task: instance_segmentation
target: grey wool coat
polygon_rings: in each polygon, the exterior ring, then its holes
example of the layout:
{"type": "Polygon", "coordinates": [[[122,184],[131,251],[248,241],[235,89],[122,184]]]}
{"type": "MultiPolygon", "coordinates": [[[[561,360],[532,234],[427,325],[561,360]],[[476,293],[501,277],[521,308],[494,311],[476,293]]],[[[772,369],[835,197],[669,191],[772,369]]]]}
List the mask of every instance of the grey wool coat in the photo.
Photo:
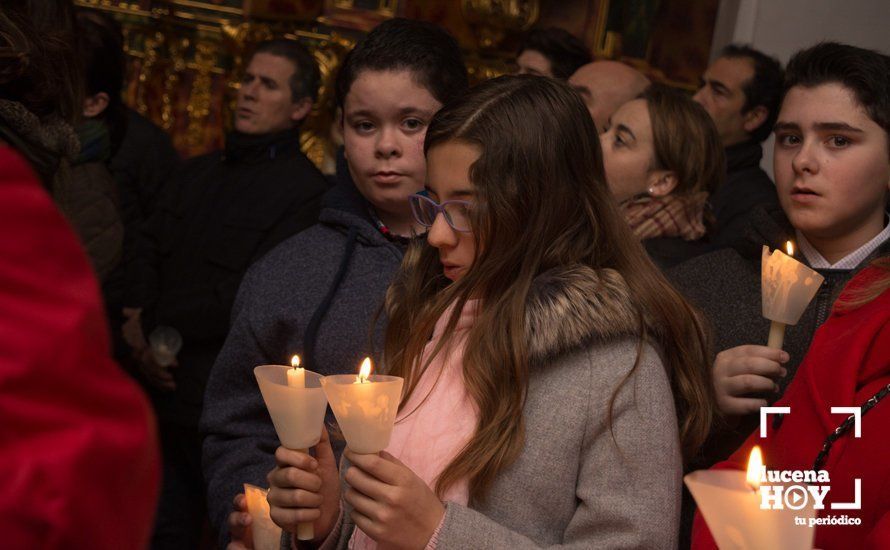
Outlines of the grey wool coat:
{"type": "MultiPolygon", "coordinates": [[[[525,412],[526,430],[524,448],[517,461],[499,474],[484,502],[472,502],[466,506],[448,502],[436,545],[440,549],[625,548],[677,548],[680,507],[682,462],[674,403],[667,373],[655,349],[634,337],[638,316],[622,277],[612,270],[595,271],[585,266],[548,271],[537,278],[528,298],[526,312],[529,349],[532,362],[525,412]],[[610,399],[617,389],[610,426],[607,419],[610,399]],[[634,370],[638,347],[643,352],[634,370]]],[[[323,547],[345,549],[354,527],[345,505],[340,523],[323,547]]]]}

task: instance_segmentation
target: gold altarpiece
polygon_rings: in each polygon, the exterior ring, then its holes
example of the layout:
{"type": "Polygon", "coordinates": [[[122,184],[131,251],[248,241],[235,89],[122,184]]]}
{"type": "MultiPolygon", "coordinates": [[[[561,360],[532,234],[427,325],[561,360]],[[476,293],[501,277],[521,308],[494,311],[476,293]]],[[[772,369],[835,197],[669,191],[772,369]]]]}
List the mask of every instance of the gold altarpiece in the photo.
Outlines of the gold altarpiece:
{"type": "MultiPolygon", "coordinates": [[[[300,40],[315,54],[322,76],[319,100],[303,127],[303,150],[323,171],[331,173],[337,140],[334,118],[333,78],[342,59],[360,36],[388,17],[403,16],[433,21],[450,30],[464,50],[472,82],[476,82],[511,71],[519,34],[533,26],[562,26],[584,39],[598,57],[621,58],[636,65],[656,79],[690,87],[706,65],[717,0],[684,0],[684,5],[699,4],[703,9],[695,10],[698,28],[687,34],[682,61],[663,62],[665,49],[658,46],[658,24],[643,36],[645,57],[628,58],[615,49],[616,30],[609,16],[609,0],[431,0],[75,0],[76,5],[109,13],[122,23],[127,64],[126,103],[170,133],[177,149],[185,158],[220,148],[225,131],[230,128],[235,95],[246,55],[257,42],[276,36],[300,40]],[[696,34],[700,44],[690,42],[696,34]]],[[[650,8],[650,24],[664,16],[665,7],[680,0],[636,0],[650,8]]],[[[635,39],[639,42],[640,21],[634,21],[635,39]]]]}

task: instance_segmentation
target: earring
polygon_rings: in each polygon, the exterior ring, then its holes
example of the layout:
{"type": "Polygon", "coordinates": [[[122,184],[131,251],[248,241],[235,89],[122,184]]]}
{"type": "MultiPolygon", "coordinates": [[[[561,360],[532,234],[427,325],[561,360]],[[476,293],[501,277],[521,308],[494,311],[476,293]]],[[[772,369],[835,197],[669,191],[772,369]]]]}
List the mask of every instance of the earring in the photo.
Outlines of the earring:
{"type": "Polygon", "coordinates": [[[648,190],[648,194],[651,195],[655,194],[654,193],[654,187],[650,187],[648,190]]]}

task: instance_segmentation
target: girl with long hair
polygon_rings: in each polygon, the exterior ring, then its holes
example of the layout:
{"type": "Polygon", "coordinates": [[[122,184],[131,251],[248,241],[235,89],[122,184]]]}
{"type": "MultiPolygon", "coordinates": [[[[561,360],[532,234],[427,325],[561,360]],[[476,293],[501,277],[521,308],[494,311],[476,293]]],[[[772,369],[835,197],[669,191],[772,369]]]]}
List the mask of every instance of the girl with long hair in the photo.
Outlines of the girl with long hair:
{"type": "Polygon", "coordinates": [[[641,240],[652,258],[663,269],[710,250],[709,235],[713,220],[708,205],[709,198],[725,178],[725,154],[715,125],[705,110],[682,91],[655,84],[649,87],[639,97],[624,104],[611,116],[609,129],[600,135],[606,179],[633,233],[641,240]]]}
{"type": "Polygon", "coordinates": [[[378,456],[344,452],[342,502],[335,502],[322,480],[331,478],[311,456],[278,448],[278,465],[269,475],[272,518],[289,531],[339,505],[341,517],[332,530],[327,522],[316,523],[317,542],[332,547],[371,548],[380,547],[529,548],[561,544],[582,547],[676,547],[683,458],[692,456],[707,435],[714,406],[710,390],[708,344],[696,313],[668,284],[633,237],[610,196],[604,178],[596,131],[580,99],[567,85],[548,79],[520,76],[488,80],[436,114],[426,134],[427,180],[425,191],[410,198],[416,217],[429,233],[411,246],[387,298],[388,325],[384,354],[386,372],[405,378],[405,390],[389,448],[378,456]]]}

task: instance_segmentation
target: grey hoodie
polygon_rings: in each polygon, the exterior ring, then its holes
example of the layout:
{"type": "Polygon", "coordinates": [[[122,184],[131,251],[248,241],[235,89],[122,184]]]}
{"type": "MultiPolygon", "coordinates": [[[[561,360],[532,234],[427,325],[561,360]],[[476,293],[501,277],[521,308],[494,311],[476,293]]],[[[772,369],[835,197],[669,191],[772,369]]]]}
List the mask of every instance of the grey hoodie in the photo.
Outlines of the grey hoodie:
{"type": "Polygon", "coordinates": [[[242,281],[233,307],[231,330],[213,368],[207,385],[201,424],[203,443],[203,467],[208,493],[208,510],[213,526],[219,531],[221,548],[229,539],[227,520],[234,496],[243,491],[243,482],[267,487],[266,476],[274,466],[274,450],[280,445],[253,374],[253,367],[263,364],[287,364],[294,353],[300,354],[307,369],[323,374],[354,372],[363,357],[380,353],[385,320],[382,315],[371,328],[391,280],[403,257],[403,250],[385,238],[372,222],[365,199],[357,192],[351,182],[342,181],[328,193],[317,225],[281,243],[252,266],[242,281]]]}

